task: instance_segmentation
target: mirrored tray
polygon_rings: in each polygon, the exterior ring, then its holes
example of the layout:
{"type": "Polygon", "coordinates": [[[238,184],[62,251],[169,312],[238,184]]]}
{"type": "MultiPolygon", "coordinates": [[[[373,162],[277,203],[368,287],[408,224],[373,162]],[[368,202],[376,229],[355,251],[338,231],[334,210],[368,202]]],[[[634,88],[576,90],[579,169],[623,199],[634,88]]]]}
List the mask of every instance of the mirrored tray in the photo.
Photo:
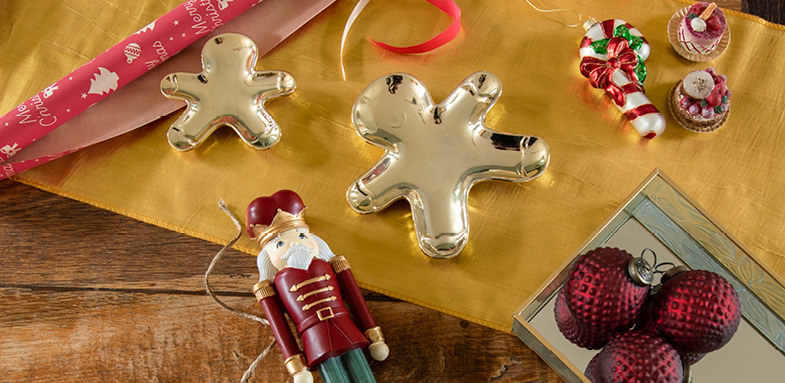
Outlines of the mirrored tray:
{"type": "Polygon", "coordinates": [[[577,382],[590,383],[582,373],[588,362],[598,350],[585,350],[574,345],[565,339],[556,326],[553,311],[554,300],[572,264],[578,256],[594,248],[606,246],[622,248],[637,256],[646,248],[654,249],[660,262],[667,261],[693,269],[709,270],[722,275],[734,286],[739,295],[743,314],[743,319],[735,336],[725,347],[709,354],[689,370],[694,383],[747,381],[752,382],[779,381],[785,373],[785,281],[761,262],[745,247],[707,214],[657,168],[637,189],[549,278],[513,315],[513,332],[558,372],[568,383],[577,382]]]}

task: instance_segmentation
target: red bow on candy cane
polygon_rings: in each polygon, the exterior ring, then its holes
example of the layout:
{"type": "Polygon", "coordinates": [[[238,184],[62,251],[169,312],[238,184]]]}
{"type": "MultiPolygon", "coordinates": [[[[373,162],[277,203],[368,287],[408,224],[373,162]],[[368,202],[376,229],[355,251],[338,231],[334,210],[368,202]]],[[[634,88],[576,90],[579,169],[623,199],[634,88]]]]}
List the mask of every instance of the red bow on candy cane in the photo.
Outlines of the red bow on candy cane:
{"type": "Polygon", "coordinates": [[[636,85],[639,81],[635,69],[638,63],[638,56],[636,52],[630,48],[627,40],[621,37],[614,37],[609,40],[607,47],[607,61],[593,57],[587,56],[582,59],[580,66],[580,70],[581,74],[588,78],[592,87],[604,89],[613,99],[616,104],[621,107],[626,103],[626,94],[622,88],[615,84],[612,80],[613,73],[617,70],[622,70],[630,79],[636,85]]]}

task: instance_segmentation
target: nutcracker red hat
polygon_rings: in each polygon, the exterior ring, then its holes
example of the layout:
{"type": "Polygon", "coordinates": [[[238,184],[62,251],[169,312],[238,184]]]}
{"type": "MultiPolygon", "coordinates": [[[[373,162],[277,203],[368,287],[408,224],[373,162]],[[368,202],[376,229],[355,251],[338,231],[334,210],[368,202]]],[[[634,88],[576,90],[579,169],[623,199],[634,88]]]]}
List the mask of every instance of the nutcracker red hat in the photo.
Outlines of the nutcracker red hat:
{"type": "Polygon", "coordinates": [[[299,195],[293,191],[289,190],[281,190],[269,196],[260,197],[252,201],[247,208],[246,213],[246,230],[251,238],[256,240],[263,246],[269,241],[281,233],[289,230],[308,227],[304,220],[305,212],[305,207],[303,202],[299,195]]]}

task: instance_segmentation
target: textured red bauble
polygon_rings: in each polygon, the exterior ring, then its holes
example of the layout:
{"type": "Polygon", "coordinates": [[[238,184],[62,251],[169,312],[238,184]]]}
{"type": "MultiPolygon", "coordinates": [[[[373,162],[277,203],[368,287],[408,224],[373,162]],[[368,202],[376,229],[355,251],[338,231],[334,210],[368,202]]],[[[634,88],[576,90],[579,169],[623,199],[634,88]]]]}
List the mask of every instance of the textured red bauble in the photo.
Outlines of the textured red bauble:
{"type": "Polygon", "coordinates": [[[602,348],[617,332],[602,332],[590,330],[578,322],[567,307],[564,290],[560,290],[556,298],[554,309],[555,320],[560,331],[566,339],[580,347],[593,350],[602,348]]]}
{"type": "Polygon", "coordinates": [[[653,317],[654,299],[655,295],[649,295],[645,300],[639,315],[636,320],[634,330],[644,330],[651,333],[656,333],[656,328],[655,323],[653,317]]]}
{"type": "Polygon", "coordinates": [[[634,257],[626,251],[616,248],[597,248],[583,255],[573,264],[564,286],[565,298],[570,311],[579,322],[592,331],[606,333],[629,329],[634,322],[640,311],[644,301],[650,291],[650,286],[636,283],[628,270],[634,257]]]}
{"type": "Polygon", "coordinates": [[[601,353],[597,353],[590,361],[587,366],[584,373],[585,377],[593,383],[602,383],[597,377],[596,373],[596,369],[597,361],[601,353]]]}
{"type": "Polygon", "coordinates": [[[708,354],[704,353],[699,353],[683,352],[679,352],[680,356],[681,354],[683,364],[689,365],[691,366],[695,364],[708,354]]]}
{"type": "Polygon", "coordinates": [[[636,330],[627,332],[611,340],[598,354],[596,364],[594,368],[594,378],[593,383],[682,383],[684,372],[680,355],[664,338],[648,332],[636,330]]]}
{"type": "Polygon", "coordinates": [[[655,298],[653,314],[656,329],[678,350],[685,353],[705,353],[719,349],[729,341],[737,330],[741,316],[741,311],[738,296],[731,284],[723,277],[713,272],[701,270],[691,270],[678,273],[663,283],[655,298]]]}

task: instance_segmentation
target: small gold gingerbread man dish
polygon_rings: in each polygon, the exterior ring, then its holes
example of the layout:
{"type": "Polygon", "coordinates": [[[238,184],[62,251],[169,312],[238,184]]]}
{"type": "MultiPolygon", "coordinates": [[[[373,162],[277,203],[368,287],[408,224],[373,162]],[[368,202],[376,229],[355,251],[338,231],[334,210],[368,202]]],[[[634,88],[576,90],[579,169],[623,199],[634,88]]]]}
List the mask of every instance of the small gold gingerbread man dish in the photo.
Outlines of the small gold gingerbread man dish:
{"type": "Polygon", "coordinates": [[[167,135],[170,144],[176,149],[182,151],[190,150],[198,145],[217,128],[224,125],[232,127],[247,144],[257,149],[267,149],[279,141],[281,133],[279,126],[264,108],[264,102],[268,99],[290,94],[295,90],[295,80],[290,73],[283,71],[254,71],[258,51],[255,43],[249,37],[239,34],[228,33],[217,36],[207,42],[202,51],[202,65],[203,69],[201,73],[175,73],[167,75],[161,82],[161,90],[166,97],[185,101],[187,106],[183,114],[169,128],[167,135]]]}

